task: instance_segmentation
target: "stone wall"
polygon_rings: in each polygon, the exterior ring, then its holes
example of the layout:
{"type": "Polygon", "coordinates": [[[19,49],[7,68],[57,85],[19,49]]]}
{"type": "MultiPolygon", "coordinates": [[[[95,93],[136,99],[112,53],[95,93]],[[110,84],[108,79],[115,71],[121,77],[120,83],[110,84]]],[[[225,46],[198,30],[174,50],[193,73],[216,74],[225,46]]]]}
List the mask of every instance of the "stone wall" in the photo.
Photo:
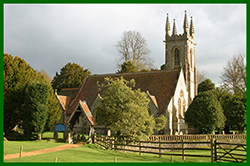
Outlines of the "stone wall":
{"type": "MultiPolygon", "coordinates": [[[[139,152],[141,148],[142,153],[143,151],[157,153],[159,152],[159,148],[161,148],[161,152],[174,151],[181,151],[182,147],[187,148],[211,148],[211,142],[214,142],[216,140],[217,143],[221,143],[242,144],[246,144],[246,135],[216,135],[204,135],[200,135],[192,137],[171,136],[169,137],[173,140],[162,140],[162,141],[158,139],[138,142],[133,143],[128,141],[130,140],[126,140],[121,143],[116,142],[116,140],[114,137],[99,137],[99,141],[102,138],[101,140],[106,140],[102,142],[108,143],[108,147],[112,147],[119,150],[126,151],[137,151],[139,152]],[[192,139],[186,139],[188,138],[194,138],[192,139]],[[216,139],[214,138],[212,137],[216,137],[216,139]]],[[[226,147],[231,148],[236,146],[234,145],[221,145],[222,147],[226,147]]]]}
{"type": "MultiPolygon", "coordinates": [[[[184,148],[211,148],[211,140],[206,140],[202,139],[204,140],[187,140],[182,143],[182,140],[177,140],[169,142],[161,142],[160,148],[161,146],[161,152],[177,151],[181,151],[183,143],[184,148]]],[[[159,152],[159,142],[141,142],[141,151],[143,151],[157,153],[159,152]]],[[[139,142],[135,142],[137,143],[129,143],[128,146],[119,146],[116,148],[121,149],[124,151],[140,151],[139,142]]],[[[246,139],[217,139],[219,140],[215,140],[219,143],[225,143],[242,144],[246,144],[246,139]]],[[[231,148],[236,146],[234,145],[221,145],[222,147],[226,147],[231,148]]]]}

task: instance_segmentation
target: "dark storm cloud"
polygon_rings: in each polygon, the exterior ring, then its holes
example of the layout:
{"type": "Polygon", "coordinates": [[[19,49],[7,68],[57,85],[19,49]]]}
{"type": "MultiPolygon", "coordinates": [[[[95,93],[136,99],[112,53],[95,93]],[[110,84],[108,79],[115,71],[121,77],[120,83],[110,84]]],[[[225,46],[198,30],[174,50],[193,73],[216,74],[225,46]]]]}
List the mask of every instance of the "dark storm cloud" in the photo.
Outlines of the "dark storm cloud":
{"type": "Polygon", "coordinates": [[[77,63],[85,68],[89,68],[91,72],[95,74],[108,73],[113,73],[117,71],[115,63],[115,59],[119,59],[115,46],[124,31],[134,30],[140,32],[147,41],[148,47],[151,51],[150,57],[155,60],[155,65],[158,69],[165,62],[164,45],[166,13],[169,13],[172,31],[173,18],[176,19],[177,30],[178,34],[183,33],[183,28],[184,10],[187,10],[189,24],[190,22],[190,16],[193,16],[195,32],[196,48],[196,65],[199,70],[205,70],[212,81],[216,83],[220,80],[219,76],[226,61],[235,54],[244,54],[246,51],[246,5],[192,5],[158,4],[146,5],[134,4],[120,5],[116,4],[106,5],[80,4],[74,5],[70,4],[62,5],[58,4],[54,5],[14,5],[6,4],[4,7],[4,52],[23,58],[34,68],[38,70],[43,69],[53,77],[66,63],[71,62],[77,63]]]}

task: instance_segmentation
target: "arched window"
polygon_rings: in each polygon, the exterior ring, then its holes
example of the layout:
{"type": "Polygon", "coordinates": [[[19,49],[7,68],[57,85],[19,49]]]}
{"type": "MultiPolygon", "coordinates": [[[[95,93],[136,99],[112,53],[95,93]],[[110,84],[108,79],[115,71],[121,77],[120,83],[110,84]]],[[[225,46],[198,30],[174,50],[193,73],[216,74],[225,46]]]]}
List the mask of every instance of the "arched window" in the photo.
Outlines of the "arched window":
{"type": "Polygon", "coordinates": [[[176,48],[174,51],[174,61],[175,59],[174,64],[175,66],[179,66],[180,62],[180,61],[179,57],[180,59],[179,54],[179,50],[176,48]]]}
{"type": "Polygon", "coordinates": [[[182,98],[180,97],[178,101],[178,117],[182,115],[182,98]]]}

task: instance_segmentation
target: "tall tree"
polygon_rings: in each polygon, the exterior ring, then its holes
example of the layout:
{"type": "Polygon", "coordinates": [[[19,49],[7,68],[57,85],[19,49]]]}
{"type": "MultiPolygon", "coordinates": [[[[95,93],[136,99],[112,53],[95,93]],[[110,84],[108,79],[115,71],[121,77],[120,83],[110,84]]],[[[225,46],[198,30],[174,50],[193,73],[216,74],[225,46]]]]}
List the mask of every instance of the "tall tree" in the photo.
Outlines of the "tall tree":
{"type": "MultiPolygon", "coordinates": [[[[50,85],[50,90],[48,104],[47,103],[48,109],[48,119],[46,125],[45,130],[49,130],[53,128],[57,124],[61,117],[61,110],[60,110],[58,101],[55,96],[54,90],[50,85]]],[[[52,79],[48,73],[43,69],[42,69],[38,72],[41,74],[45,77],[46,81],[51,84],[52,80],[52,79]]]]}
{"type": "MultiPolygon", "coordinates": [[[[8,54],[4,54],[4,130],[6,135],[17,125],[22,123],[23,119],[23,113],[26,109],[22,109],[24,104],[24,99],[23,101],[24,93],[24,89],[26,85],[29,80],[33,79],[41,81],[47,81],[42,74],[34,70],[31,66],[27,64],[25,60],[18,57],[14,57],[8,54]]],[[[59,111],[59,107],[57,99],[55,97],[52,87],[50,87],[49,101],[47,105],[49,108],[49,112],[48,110],[49,117],[48,121],[53,121],[53,123],[49,123],[49,128],[53,127],[57,123],[55,119],[59,119],[61,116],[61,112],[59,111]]]]}
{"type": "Polygon", "coordinates": [[[226,135],[230,133],[230,129],[234,129],[240,131],[238,132],[243,132],[246,125],[246,102],[244,98],[244,97],[239,96],[231,94],[229,90],[219,87],[214,91],[214,93],[221,105],[224,111],[224,114],[226,118],[224,131],[225,131],[226,135]]]}
{"type": "Polygon", "coordinates": [[[159,130],[166,126],[166,117],[160,117],[156,121],[153,116],[154,115],[149,115],[148,108],[148,104],[149,100],[146,96],[145,93],[140,91],[140,89],[136,90],[132,90],[132,86],[134,88],[135,82],[133,79],[129,81],[124,80],[123,77],[119,78],[105,78],[105,82],[103,84],[99,84],[99,86],[102,91],[102,95],[103,100],[101,101],[102,105],[97,107],[97,116],[102,117],[97,123],[104,124],[111,128],[111,130],[116,131],[118,136],[126,136],[133,140],[142,140],[148,138],[149,135],[153,134],[154,130],[155,129],[159,130]]]}
{"type": "Polygon", "coordinates": [[[48,113],[48,119],[46,124],[46,128],[44,129],[49,130],[55,127],[55,126],[59,121],[60,120],[62,111],[61,110],[59,106],[59,103],[55,96],[55,94],[53,89],[50,85],[50,90],[48,100],[47,107],[48,105],[48,110],[47,115],[48,113]]]}
{"type": "Polygon", "coordinates": [[[120,63],[126,61],[130,61],[140,70],[150,69],[154,67],[153,63],[154,63],[153,59],[152,59],[148,56],[150,52],[150,51],[147,47],[147,43],[145,39],[143,38],[139,32],[133,31],[125,31],[122,36],[121,38],[116,46],[117,49],[120,55],[120,59],[118,60],[117,65],[120,67],[122,63],[120,63]]]}
{"type": "Polygon", "coordinates": [[[4,130],[7,135],[16,125],[21,123],[22,119],[22,111],[21,109],[23,105],[23,90],[28,80],[33,78],[42,79],[42,76],[37,73],[31,66],[26,63],[26,61],[18,57],[12,57],[14,56],[8,54],[4,54],[4,130]]]}
{"type": "Polygon", "coordinates": [[[56,75],[53,79],[51,83],[53,88],[58,90],[58,92],[63,88],[77,88],[81,86],[83,82],[83,81],[87,76],[91,74],[91,72],[87,69],[84,70],[81,66],[75,63],[70,63],[69,61],[61,70],[59,75],[56,71],[56,75]]]}
{"type": "Polygon", "coordinates": [[[41,135],[44,130],[46,122],[47,122],[48,114],[47,115],[48,108],[47,103],[48,103],[50,87],[49,83],[48,83],[44,81],[30,80],[26,86],[24,90],[24,109],[25,109],[24,113],[23,122],[22,127],[23,125],[25,135],[26,137],[31,138],[33,132],[35,132],[38,136],[39,134],[39,140],[41,140],[41,135]]]}
{"type": "Polygon", "coordinates": [[[205,81],[201,82],[198,86],[198,92],[200,93],[201,92],[213,90],[215,89],[215,84],[213,83],[212,82],[210,79],[206,79],[205,81]]]}
{"type": "Polygon", "coordinates": [[[190,127],[194,127],[198,129],[200,134],[208,134],[212,133],[215,129],[220,128],[220,129],[224,128],[226,118],[225,117],[223,113],[223,110],[219,102],[215,96],[214,97],[213,92],[206,91],[198,94],[194,99],[188,108],[187,112],[185,114],[185,120],[188,124],[190,127]]]}
{"type": "Polygon", "coordinates": [[[245,96],[246,96],[246,55],[238,54],[240,55],[234,56],[229,60],[228,60],[223,72],[221,76],[222,82],[230,85],[234,93],[235,94],[239,94],[245,96]]]}

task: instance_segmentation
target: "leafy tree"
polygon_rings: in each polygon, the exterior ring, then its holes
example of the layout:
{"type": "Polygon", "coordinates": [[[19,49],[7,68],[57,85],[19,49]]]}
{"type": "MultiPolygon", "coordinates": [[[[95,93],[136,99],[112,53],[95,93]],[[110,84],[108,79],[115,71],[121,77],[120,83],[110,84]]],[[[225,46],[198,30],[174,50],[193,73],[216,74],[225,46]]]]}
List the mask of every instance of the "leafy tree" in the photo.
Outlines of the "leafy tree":
{"type": "Polygon", "coordinates": [[[83,82],[83,81],[87,76],[91,74],[91,72],[87,69],[84,70],[81,66],[75,63],[70,63],[69,61],[61,70],[59,75],[56,71],[56,75],[53,79],[51,83],[53,88],[58,90],[58,92],[63,88],[76,88],[81,86],[83,82]]]}
{"type": "Polygon", "coordinates": [[[101,101],[102,105],[97,107],[97,116],[102,118],[96,123],[104,124],[114,131],[116,131],[117,136],[121,137],[126,136],[133,140],[142,140],[148,138],[149,135],[153,134],[155,128],[159,130],[166,126],[166,118],[161,117],[155,122],[153,115],[149,115],[148,108],[148,104],[149,100],[146,96],[145,93],[140,91],[140,89],[136,90],[131,89],[135,86],[135,82],[133,79],[129,81],[124,80],[122,76],[119,80],[119,78],[108,78],[108,76],[103,84],[98,84],[102,92],[102,96],[103,100],[101,101]]]}
{"type": "Polygon", "coordinates": [[[138,70],[137,69],[131,61],[126,61],[128,62],[125,61],[121,66],[121,70],[118,70],[118,73],[128,73],[137,72],[138,70]]]}
{"type": "Polygon", "coordinates": [[[48,107],[47,105],[49,97],[50,85],[46,82],[44,81],[30,80],[27,85],[24,91],[24,108],[25,108],[23,120],[23,124],[24,132],[26,137],[31,138],[32,134],[32,132],[34,132],[39,135],[39,140],[41,140],[41,135],[44,130],[46,122],[47,122],[48,114],[47,115],[48,107]]]}
{"type": "Polygon", "coordinates": [[[126,62],[130,61],[140,70],[147,69],[147,70],[154,67],[153,63],[154,63],[153,59],[152,59],[148,56],[150,52],[150,51],[147,47],[147,43],[145,39],[143,38],[139,32],[133,31],[125,31],[122,36],[121,38],[116,46],[117,49],[120,55],[120,59],[117,62],[118,67],[119,65],[119,69],[121,65],[120,61],[121,62],[127,61],[126,62]]]}
{"type": "Polygon", "coordinates": [[[213,132],[216,128],[222,129],[224,127],[226,118],[225,117],[223,113],[223,110],[219,102],[213,94],[212,92],[206,91],[207,92],[202,92],[197,95],[192,102],[188,108],[187,112],[185,114],[185,120],[188,124],[188,125],[196,128],[199,129],[199,133],[204,134],[209,134],[213,132]]]}
{"type": "Polygon", "coordinates": [[[4,54],[4,130],[6,134],[7,135],[16,125],[21,123],[22,119],[22,113],[21,109],[23,105],[23,90],[28,80],[33,78],[42,79],[42,76],[37,73],[31,66],[26,63],[26,61],[18,57],[12,57],[14,56],[8,54],[4,54]]]}
{"type": "Polygon", "coordinates": [[[226,104],[224,109],[224,113],[227,119],[226,122],[226,126],[228,126],[229,127],[225,129],[231,128],[232,129],[236,129],[240,132],[243,132],[246,125],[246,108],[240,98],[241,97],[233,96],[232,99],[226,104]]]}
{"type": "MultiPolygon", "coordinates": [[[[23,109],[24,101],[23,99],[24,95],[24,89],[28,81],[33,79],[41,81],[47,81],[42,74],[34,70],[31,66],[26,63],[26,61],[18,57],[14,57],[8,54],[4,54],[4,130],[7,135],[15,126],[19,124],[21,125],[24,117],[23,112],[27,111],[23,109]]],[[[58,101],[55,97],[52,87],[50,87],[49,101],[47,105],[49,109],[48,113],[49,117],[48,121],[53,121],[53,123],[49,122],[49,127],[53,126],[59,121],[55,121],[61,117],[61,113],[58,111],[59,109],[58,101]]]]}
{"type": "Polygon", "coordinates": [[[246,125],[246,102],[244,98],[245,97],[240,97],[232,94],[224,89],[218,88],[215,89],[214,93],[217,97],[224,111],[224,114],[226,118],[224,131],[225,131],[226,135],[230,133],[230,129],[235,129],[239,131],[239,132],[243,132],[246,125]]]}
{"type": "Polygon", "coordinates": [[[48,119],[46,125],[46,130],[50,130],[50,129],[54,128],[54,127],[59,121],[60,120],[62,111],[60,109],[58,101],[55,96],[55,94],[53,89],[50,85],[50,89],[49,96],[47,106],[48,106],[48,110],[47,115],[48,113],[48,119]]]}
{"type": "MultiPolygon", "coordinates": [[[[57,124],[61,117],[61,109],[60,111],[58,100],[56,99],[54,91],[52,87],[50,85],[50,90],[48,104],[47,103],[48,109],[48,121],[47,121],[45,130],[49,130],[53,128],[57,124]]],[[[41,74],[42,74],[48,83],[51,83],[52,79],[46,72],[44,69],[42,69],[38,72],[41,74]]]]}
{"type": "Polygon", "coordinates": [[[212,82],[210,79],[206,79],[205,81],[201,82],[198,86],[198,92],[200,93],[201,92],[213,90],[215,89],[215,84],[213,83],[212,82]]]}
{"type": "Polygon", "coordinates": [[[165,116],[163,115],[158,116],[160,117],[155,118],[155,130],[158,131],[164,128],[165,128],[166,124],[167,124],[167,120],[165,116]]]}

